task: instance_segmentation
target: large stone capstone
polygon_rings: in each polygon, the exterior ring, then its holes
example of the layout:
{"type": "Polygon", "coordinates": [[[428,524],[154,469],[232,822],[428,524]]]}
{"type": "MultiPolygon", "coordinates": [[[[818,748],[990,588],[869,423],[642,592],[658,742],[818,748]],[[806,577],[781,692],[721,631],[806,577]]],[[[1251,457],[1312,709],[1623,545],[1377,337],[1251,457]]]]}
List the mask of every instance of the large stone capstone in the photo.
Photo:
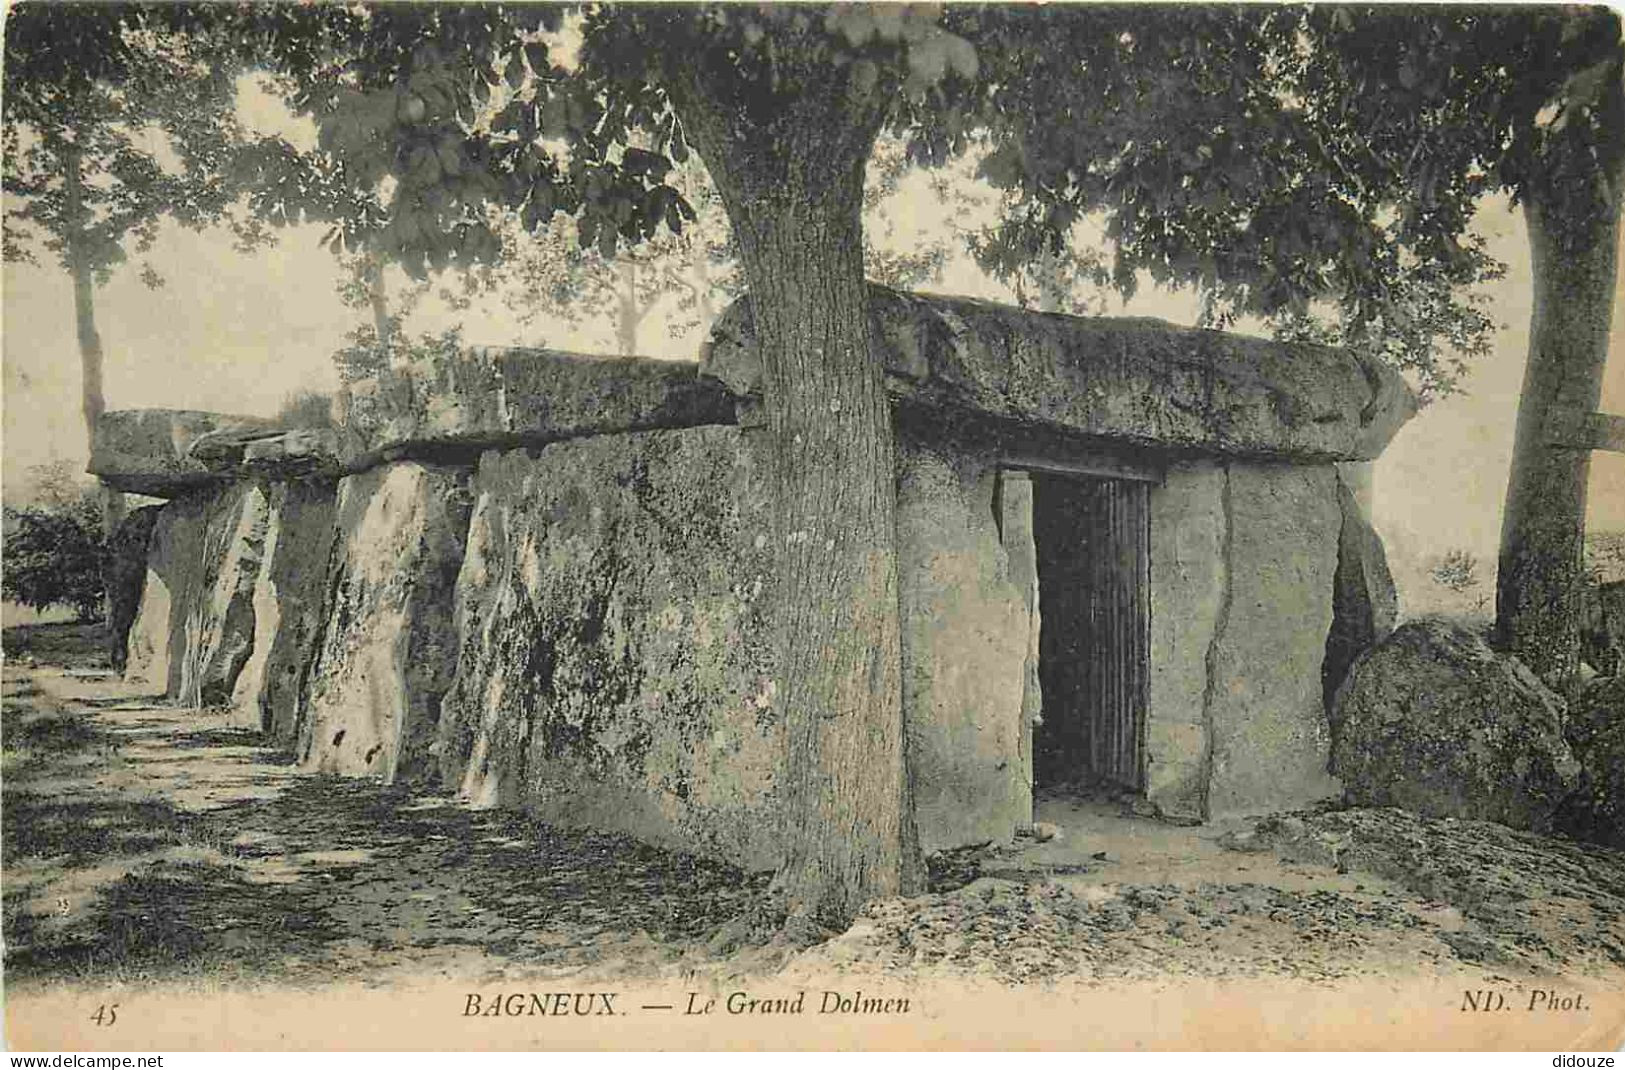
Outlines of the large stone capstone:
{"type": "Polygon", "coordinates": [[[94,428],[92,454],[88,471],[119,491],[173,499],[241,476],[235,469],[243,443],[284,433],[272,419],[185,410],[143,409],[105,412],[94,428]],[[236,448],[218,449],[232,443],[236,448]]]}
{"type": "Polygon", "coordinates": [[[1519,661],[1497,654],[1476,634],[1442,621],[1426,620],[1404,624],[1357,663],[1339,694],[1333,768],[1343,782],[1349,801],[1362,806],[1395,806],[1427,816],[1487,820],[1534,831],[1550,830],[1555,812],[1575,785],[1579,768],[1564,737],[1564,704],[1519,661]]]}
{"type": "Polygon", "coordinates": [[[457,646],[452,604],[469,521],[468,470],[400,461],[344,478],[339,484],[323,631],[304,683],[305,703],[299,730],[298,754],[302,768],[345,775],[377,777],[385,782],[433,780],[432,752],[441,699],[455,675],[457,646]]]}
{"type": "Polygon", "coordinates": [[[444,361],[413,363],[387,369],[352,386],[342,448],[348,469],[357,471],[381,460],[411,457],[442,458],[455,451],[471,462],[485,448],[531,445],[590,435],[734,423],[734,401],[719,383],[699,376],[694,362],[585,355],[546,350],[473,346],[444,361]]]}
{"type": "MultiPolygon", "coordinates": [[[[1256,457],[1324,462],[1374,459],[1416,410],[1415,396],[1395,372],[1360,355],[1320,346],[1278,343],[1216,331],[1182,328],[1151,319],[1082,318],[1031,312],[975,300],[905,293],[871,285],[871,309],[893,394],[917,403],[1124,443],[1256,457]]],[[[761,371],[748,295],[733,304],[713,326],[701,369],[741,396],[760,393],[761,371]]]]}

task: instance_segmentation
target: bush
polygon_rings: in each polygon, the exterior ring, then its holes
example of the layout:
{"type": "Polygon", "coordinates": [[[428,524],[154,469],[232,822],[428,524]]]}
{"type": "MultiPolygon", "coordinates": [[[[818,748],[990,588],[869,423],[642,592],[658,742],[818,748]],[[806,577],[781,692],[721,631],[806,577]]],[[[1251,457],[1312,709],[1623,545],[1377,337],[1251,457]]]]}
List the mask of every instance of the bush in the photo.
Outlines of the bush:
{"type": "Polygon", "coordinates": [[[56,605],[73,608],[81,621],[98,620],[103,613],[104,589],[102,570],[104,554],[99,507],[93,494],[73,502],[4,509],[4,555],[0,586],[6,598],[40,611],[56,605]]]}
{"type": "Polygon", "coordinates": [[[1466,593],[1479,584],[1477,569],[1478,561],[1474,555],[1462,549],[1453,549],[1437,560],[1430,570],[1430,575],[1435,582],[1456,593],[1466,593]]]}
{"type": "Polygon", "coordinates": [[[275,418],[278,426],[286,428],[325,429],[334,427],[331,396],[312,390],[301,389],[289,394],[284,400],[275,418]]]}

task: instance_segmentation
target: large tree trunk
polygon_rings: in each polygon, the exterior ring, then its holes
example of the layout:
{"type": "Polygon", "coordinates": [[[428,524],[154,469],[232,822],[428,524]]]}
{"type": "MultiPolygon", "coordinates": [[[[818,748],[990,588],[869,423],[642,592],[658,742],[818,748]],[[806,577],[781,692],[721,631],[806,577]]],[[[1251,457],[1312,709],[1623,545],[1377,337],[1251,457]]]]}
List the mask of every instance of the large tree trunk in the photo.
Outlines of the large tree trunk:
{"type": "Polygon", "coordinates": [[[800,94],[745,109],[720,102],[739,93],[738,85],[702,85],[694,72],[718,68],[698,63],[674,75],[673,98],[684,126],[720,189],[741,248],[763,367],[764,395],[777,507],[775,539],[779,560],[776,632],[780,655],[779,704],[787,740],[779,791],[786,854],[777,885],[790,918],[843,927],[870,898],[914,891],[921,873],[905,768],[896,548],[896,492],[892,420],[880,363],[871,347],[862,254],[861,201],[864,168],[882,117],[880,101],[856,102],[816,84],[835,81],[829,68],[809,70],[800,94]]]}
{"type": "Polygon", "coordinates": [[[637,356],[638,329],[646,311],[640,303],[637,286],[637,263],[628,256],[622,259],[616,267],[621,279],[622,291],[617,304],[617,320],[616,337],[620,356],[637,356]]]}
{"type": "Polygon", "coordinates": [[[369,304],[373,318],[378,345],[386,351],[392,342],[393,327],[388,307],[387,292],[384,273],[385,265],[382,257],[376,254],[369,254],[366,262],[367,290],[369,304]]]}
{"type": "MultiPolygon", "coordinates": [[[[62,151],[63,174],[68,225],[65,229],[67,259],[73,285],[76,331],[82,371],[81,409],[86,431],[87,450],[93,450],[96,426],[105,410],[103,366],[104,353],[95,318],[95,279],[81,236],[86,221],[83,200],[83,182],[80,149],[68,144],[62,151]]],[[[125,495],[102,483],[100,490],[103,538],[110,538],[127,513],[125,495]]]]}
{"type": "Polygon", "coordinates": [[[105,408],[103,392],[103,350],[95,322],[93,274],[80,237],[84,224],[83,189],[80,153],[75,146],[67,146],[63,153],[66,204],[69,221],[66,237],[67,255],[74,291],[76,325],[82,372],[82,411],[88,438],[93,438],[96,425],[105,408]]]}
{"type": "Polygon", "coordinates": [[[1582,561],[1590,452],[1551,444],[1551,432],[1569,416],[1596,411],[1599,402],[1616,282],[1620,198],[1617,181],[1597,174],[1594,181],[1568,180],[1534,184],[1526,193],[1526,217],[1532,254],[1534,309],[1503,523],[1498,574],[1496,636],[1498,645],[1516,654],[1539,675],[1566,691],[1577,681],[1582,561]]]}

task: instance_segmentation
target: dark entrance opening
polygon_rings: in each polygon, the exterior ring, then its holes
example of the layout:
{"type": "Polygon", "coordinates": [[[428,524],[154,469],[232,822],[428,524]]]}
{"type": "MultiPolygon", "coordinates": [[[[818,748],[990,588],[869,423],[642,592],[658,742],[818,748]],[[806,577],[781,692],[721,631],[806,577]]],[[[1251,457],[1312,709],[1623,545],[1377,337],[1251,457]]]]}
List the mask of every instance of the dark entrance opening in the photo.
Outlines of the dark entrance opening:
{"type": "Polygon", "coordinates": [[[1140,790],[1144,783],[1144,729],[1149,667],[1149,557],[1148,484],[1142,481],[1033,472],[1033,520],[1040,603],[1039,676],[1042,689],[1042,720],[1033,733],[1034,788],[1052,793],[1111,786],[1140,790]]]}

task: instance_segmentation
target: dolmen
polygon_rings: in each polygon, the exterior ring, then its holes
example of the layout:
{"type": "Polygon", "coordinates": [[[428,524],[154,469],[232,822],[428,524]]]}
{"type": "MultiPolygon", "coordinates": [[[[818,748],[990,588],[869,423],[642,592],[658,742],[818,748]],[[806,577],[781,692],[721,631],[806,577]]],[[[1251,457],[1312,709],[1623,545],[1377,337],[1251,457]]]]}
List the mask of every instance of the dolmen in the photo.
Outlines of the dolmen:
{"type": "MultiPolygon", "coordinates": [[[[392,367],[353,387],[327,427],[293,428],[254,418],[162,410],[108,412],[98,427],[91,470],[114,487],[167,500],[131,525],[132,580],[122,585],[125,675],[178,702],[242,711],[308,770],[453,791],[475,805],[522,808],[547,821],[610,830],[755,868],[775,865],[780,687],[769,632],[775,554],[759,365],[747,296],[720,317],[696,363],[473,347],[448,361],[392,367]]],[[[1167,816],[1192,821],[1299,806],[1339,793],[1329,769],[1328,702],[1356,657],[1394,628],[1395,596],[1380,542],[1361,505],[1364,472],[1417,407],[1399,376],[1353,353],[1133,320],[1085,319],[874,288],[872,312],[896,414],[899,566],[908,761],[921,845],[928,851],[1009,838],[1032,819],[1034,793],[1111,785],[1167,816]]]]}

